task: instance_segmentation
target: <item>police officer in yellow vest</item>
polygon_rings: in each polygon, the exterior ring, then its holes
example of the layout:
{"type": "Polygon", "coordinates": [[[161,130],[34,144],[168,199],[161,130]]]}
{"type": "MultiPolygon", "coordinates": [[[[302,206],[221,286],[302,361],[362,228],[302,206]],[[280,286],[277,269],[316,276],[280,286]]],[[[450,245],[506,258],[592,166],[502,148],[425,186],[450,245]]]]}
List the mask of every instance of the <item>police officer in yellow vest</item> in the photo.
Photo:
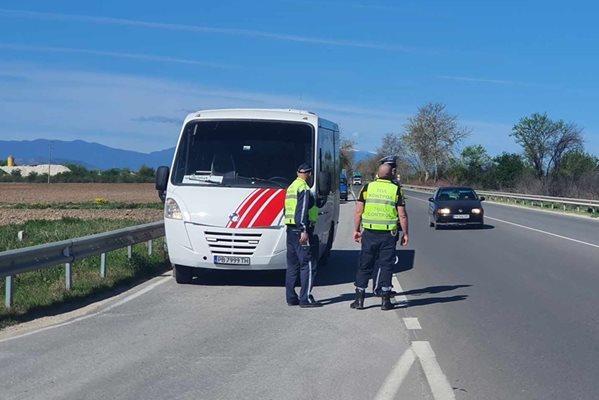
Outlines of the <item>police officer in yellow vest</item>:
{"type": "Polygon", "coordinates": [[[313,229],[319,212],[307,181],[312,176],[312,167],[306,163],[301,163],[297,169],[297,177],[287,189],[285,201],[285,223],[287,227],[287,260],[286,283],[286,294],[287,304],[291,306],[298,305],[302,307],[319,307],[323,305],[315,300],[311,295],[316,269],[314,259],[318,254],[313,254],[313,250],[317,249],[313,234],[313,229]],[[301,287],[299,297],[294,289],[299,272],[301,287]]]}
{"type": "Polygon", "coordinates": [[[408,244],[408,219],[405,207],[405,201],[400,187],[393,182],[394,174],[394,167],[384,162],[378,169],[378,179],[362,187],[356,206],[354,221],[354,240],[361,244],[360,264],[356,276],[356,297],[350,308],[359,309],[364,309],[365,290],[368,286],[368,281],[372,277],[374,264],[378,265],[380,269],[377,286],[381,288],[382,310],[390,310],[394,308],[391,302],[391,289],[392,269],[395,262],[396,250],[395,252],[398,220],[403,232],[401,243],[404,246],[408,244]]]}

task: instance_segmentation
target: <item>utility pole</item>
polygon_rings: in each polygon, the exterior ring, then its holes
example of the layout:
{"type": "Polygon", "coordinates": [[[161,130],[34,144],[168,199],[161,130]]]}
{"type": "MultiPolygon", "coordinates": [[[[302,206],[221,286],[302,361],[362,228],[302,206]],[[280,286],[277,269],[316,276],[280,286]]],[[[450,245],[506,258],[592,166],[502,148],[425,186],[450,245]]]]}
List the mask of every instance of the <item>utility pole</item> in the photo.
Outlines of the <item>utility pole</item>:
{"type": "Polygon", "coordinates": [[[50,184],[51,163],[52,161],[52,145],[49,141],[48,146],[49,156],[48,173],[48,182],[46,183],[50,184]]]}

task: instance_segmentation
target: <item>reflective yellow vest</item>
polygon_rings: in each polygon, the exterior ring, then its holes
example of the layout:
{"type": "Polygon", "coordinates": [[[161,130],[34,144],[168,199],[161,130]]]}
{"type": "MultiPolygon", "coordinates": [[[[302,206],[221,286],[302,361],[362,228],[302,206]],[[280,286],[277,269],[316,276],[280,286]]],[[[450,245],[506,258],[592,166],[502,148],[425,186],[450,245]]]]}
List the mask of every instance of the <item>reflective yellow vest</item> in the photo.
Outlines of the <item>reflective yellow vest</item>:
{"type": "MultiPolygon", "coordinates": [[[[285,201],[285,225],[296,225],[295,216],[297,204],[298,193],[304,191],[310,191],[310,188],[304,179],[296,178],[287,189],[285,201]]],[[[315,224],[318,218],[318,209],[314,204],[308,211],[308,216],[309,222],[313,225],[315,224]]]]}
{"type": "Polygon", "coordinates": [[[381,179],[377,179],[376,181],[369,183],[365,195],[365,203],[364,210],[362,214],[362,227],[366,229],[385,231],[390,231],[397,230],[398,217],[397,206],[397,193],[398,187],[389,180],[381,179]]]}

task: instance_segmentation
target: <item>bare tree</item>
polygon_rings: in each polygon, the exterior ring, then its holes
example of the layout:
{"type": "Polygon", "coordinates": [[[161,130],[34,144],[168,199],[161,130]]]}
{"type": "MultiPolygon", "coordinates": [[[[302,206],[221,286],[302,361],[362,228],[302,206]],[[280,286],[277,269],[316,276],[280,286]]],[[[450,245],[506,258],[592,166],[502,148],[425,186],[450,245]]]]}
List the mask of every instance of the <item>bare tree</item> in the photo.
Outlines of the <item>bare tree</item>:
{"type": "Polygon", "coordinates": [[[457,144],[470,134],[470,130],[459,125],[456,116],[450,114],[445,110],[446,106],[441,103],[428,103],[418,109],[417,114],[413,117],[409,118],[405,127],[405,132],[402,138],[407,147],[417,155],[420,163],[425,169],[424,174],[428,180],[428,171],[432,169],[434,180],[437,181],[439,177],[439,167],[446,164],[453,155],[457,144]]]}
{"type": "Polygon", "coordinates": [[[349,172],[353,170],[354,156],[354,151],[356,143],[353,140],[345,138],[341,138],[340,145],[340,160],[341,168],[349,172]]]}
{"type": "Polygon", "coordinates": [[[558,172],[562,161],[566,153],[570,151],[578,150],[582,149],[583,140],[582,137],[582,129],[571,123],[567,123],[562,120],[554,121],[549,118],[546,113],[541,114],[537,113],[533,113],[530,117],[524,117],[513,127],[510,136],[514,137],[516,142],[523,147],[525,158],[531,163],[537,177],[543,179],[558,172]]]}

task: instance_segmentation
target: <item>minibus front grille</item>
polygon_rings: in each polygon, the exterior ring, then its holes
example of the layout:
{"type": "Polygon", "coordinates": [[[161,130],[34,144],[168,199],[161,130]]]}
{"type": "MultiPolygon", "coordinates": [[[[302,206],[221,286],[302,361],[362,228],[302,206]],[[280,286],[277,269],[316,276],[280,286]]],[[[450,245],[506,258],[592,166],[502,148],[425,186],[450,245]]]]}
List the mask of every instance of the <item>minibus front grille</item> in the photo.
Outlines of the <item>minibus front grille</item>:
{"type": "Polygon", "coordinates": [[[254,254],[254,252],[260,241],[262,234],[258,233],[223,232],[213,231],[204,231],[205,238],[212,253],[218,255],[227,255],[250,256],[254,254]]]}

